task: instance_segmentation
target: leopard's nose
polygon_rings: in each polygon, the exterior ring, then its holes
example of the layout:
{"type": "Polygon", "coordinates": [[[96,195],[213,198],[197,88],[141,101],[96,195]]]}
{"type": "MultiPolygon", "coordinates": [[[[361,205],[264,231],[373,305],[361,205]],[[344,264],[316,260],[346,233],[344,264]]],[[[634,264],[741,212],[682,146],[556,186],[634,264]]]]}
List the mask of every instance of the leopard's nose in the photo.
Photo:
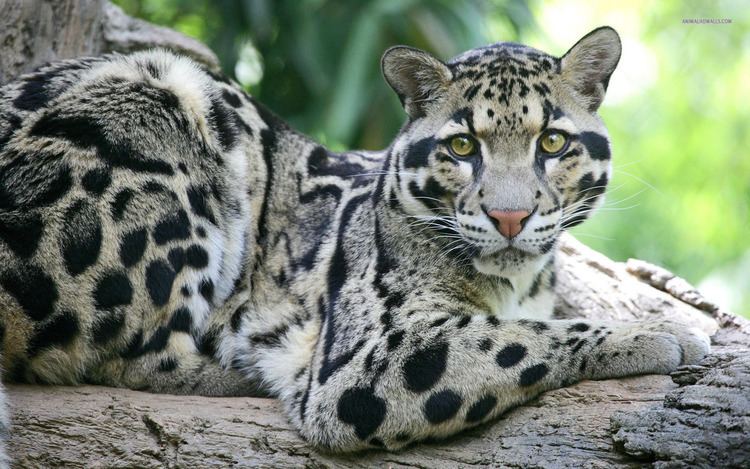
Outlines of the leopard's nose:
{"type": "Polygon", "coordinates": [[[495,209],[487,212],[490,217],[496,221],[496,229],[506,238],[511,239],[519,234],[522,230],[525,223],[531,214],[531,212],[524,210],[515,210],[511,211],[505,210],[499,210],[495,209]]]}

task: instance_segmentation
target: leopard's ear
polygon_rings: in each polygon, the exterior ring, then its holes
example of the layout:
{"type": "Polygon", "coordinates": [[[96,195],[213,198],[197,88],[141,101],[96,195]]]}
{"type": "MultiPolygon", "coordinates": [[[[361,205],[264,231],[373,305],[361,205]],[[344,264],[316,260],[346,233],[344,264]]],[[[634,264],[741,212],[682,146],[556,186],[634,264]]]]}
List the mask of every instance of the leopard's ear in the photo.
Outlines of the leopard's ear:
{"type": "Polygon", "coordinates": [[[388,49],[384,54],[381,61],[381,69],[386,80],[398,96],[406,112],[413,118],[423,117],[427,104],[436,98],[452,79],[452,72],[443,62],[428,53],[421,50],[405,46],[396,46],[388,49]]]}
{"type": "Polygon", "coordinates": [[[621,54],[621,44],[619,36],[613,28],[606,26],[593,30],[577,42],[561,59],[561,74],[566,83],[583,99],[586,106],[591,112],[596,111],[603,101],[609,80],[617,65],[621,54]]]}

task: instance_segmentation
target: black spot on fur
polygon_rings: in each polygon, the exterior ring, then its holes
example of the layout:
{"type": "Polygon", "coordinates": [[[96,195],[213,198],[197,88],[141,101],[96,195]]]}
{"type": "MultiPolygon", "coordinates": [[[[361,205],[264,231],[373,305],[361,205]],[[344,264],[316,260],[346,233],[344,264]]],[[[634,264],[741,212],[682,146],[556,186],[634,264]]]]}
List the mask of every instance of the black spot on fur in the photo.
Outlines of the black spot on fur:
{"type": "Polygon", "coordinates": [[[159,368],[159,372],[169,372],[173,371],[177,368],[178,364],[177,360],[171,356],[160,361],[159,368]]]}
{"type": "Polygon", "coordinates": [[[413,168],[426,167],[428,164],[428,159],[436,144],[434,137],[428,137],[410,144],[403,157],[403,166],[409,168],[413,168]]]}
{"type": "Polygon", "coordinates": [[[591,171],[582,176],[578,183],[578,191],[582,194],[587,191],[593,186],[594,180],[594,175],[591,171]]]}
{"type": "Polygon", "coordinates": [[[4,147],[7,143],[13,136],[17,130],[21,127],[22,123],[21,117],[17,115],[10,112],[4,112],[6,113],[0,114],[0,118],[4,119],[6,125],[5,125],[3,129],[0,129],[0,153],[4,147]]]}
{"type": "Polygon", "coordinates": [[[540,363],[527,368],[522,371],[520,376],[519,385],[523,387],[531,386],[537,383],[545,377],[549,373],[549,368],[544,363],[540,363]]]}
{"type": "MultiPolygon", "coordinates": [[[[98,156],[112,166],[133,171],[169,175],[173,175],[173,168],[165,161],[149,158],[137,151],[129,141],[115,141],[110,139],[98,119],[85,115],[66,116],[62,115],[60,110],[54,110],[44,115],[35,123],[30,132],[32,136],[42,137],[63,138],[75,145],[84,148],[95,148],[98,156]]],[[[176,101],[176,96],[170,91],[163,89],[150,88],[149,91],[164,98],[172,98],[176,101]]],[[[145,87],[140,83],[140,91],[145,91],[145,87]]]]}
{"type": "Polygon", "coordinates": [[[451,390],[445,390],[434,393],[429,397],[424,406],[424,413],[427,420],[432,424],[439,424],[455,416],[463,403],[463,399],[455,392],[451,390]]]}
{"type": "Polygon", "coordinates": [[[196,344],[199,352],[203,355],[211,357],[215,356],[217,351],[218,335],[218,330],[214,329],[210,329],[201,335],[196,344]]]}
{"type": "Polygon", "coordinates": [[[256,334],[248,337],[250,343],[254,345],[258,345],[272,347],[279,346],[281,343],[281,339],[285,336],[289,329],[289,324],[283,324],[266,333],[256,334]]]}
{"type": "Polygon", "coordinates": [[[483,85],[479,84],[475,84],[470,86],[465,90],[463,95],[465,99],[469,101],[473,100],[476,95],[481,87],[483,85]]]}
{"type": "Polygon", "coordinates": [[[363,173],[366,170],[361,165],[353,162],[339,154],[328,152],[323,146],[319,146],[312,150],[308,158],[308,173],[312,176],[344,176],[363,173]]]}
{"type": "Polygon", "coordinates": [[[587,359],[585,356],[584,359],[583,357],[579,366],[579,371],[580,373],[584,373],[586,371],[587,363],[587,359]]]}
{"type": "Polygon", "coordinates": [[[210,279],[205,279],[200,282],[198,290],[200,294],[203,296],[206,301],[210,303],[213,301],[214,289],[214,282],[210,279]]]}
{"type": "Polygon", "coordinates": [[[81,181],[83,188],[92,194],[97,195],[101,195],[111,183],[111,174],[109,170],[102,168],[96,168],[87,172],[83,177],[81,181]]]}
{"type": "Polygon", "coordinates": [[[376,396],[371,388],[350,388],[342,393],[337,405],[337,414],[339,419],[345,423],[354,426],[355,433],[359,439],[364,440],[374,433],[384,420],[386,412],[386,404],[384,400],[376,396]]]}
{"type": "Polygon", "coordinates": [[[125,348],[120,352],[120,356],[125,359],[133,359],[138,357],[138,353],[140,349],[143,339],[143,330],[140,330],[132,336],[128,342],[125,348]]]}
{"type": "Polygon", "coordinates": [[[247,308],[243,305],[236,309],[232,315],[230,321],[230,325],[232,332],[238,332],[241,324],[241,320],[243,316],[247,311],[247,308]]]}
{"type": "Polygon", "coordinates": [[[97,212],[93,206],[84,200],[79,200],[67,210],[64,216],[65,222],[62,227],[61,246],[62,254],[66,268],[73,277],[82,273],[96,262],[100,253],[102,238],[101,223],[97,212]]]}
{"type": "Polygon", "coordinates": [[[171,332],[169,328],[163,326],[159,326],[149,340],[145,343],[139,352],[139,354],[156,353],[160,352],[166,348],[171,332]]]}
{"type": "Polygon", "coordinates": [[[147,232],[145,229],[137,229],[124,235],[121,241],[119,253],[120,259],[124,267],[128,268],[131,267],[140,261],[145,251],[148,239],[147,232]]]}
{"type": "Polygon", "coordinates": [[[58,298],[58,292],[55,284],[51,277],[42,270],[34,265],[28,265],[19,270],[4,272],[0,278],[0,285],[16,300],[27,315],[34,321],[41,321],[48,317],[53,311],[55,303],[58,298]]]}
{"type": "Polygon", "coordinates": [[[499,366],[503,368],[508,368],[516,365],[526,356],[527,352],[526,347],[518,343],[513,343],[508,345],[499,351],[496,356],[496,361],[499,366]]]}
{"type": "Polygon", "coordinates": [[[194,268],[204,268],[208,265],[209,259],[208,254],[204,248],[198,245],[192,245],[187,248],[185,257],[188,265],[194,268]]]}
{"type": "MultiPolygon", "coordinates": [[[[541,254],[545,254],[549,252],[554,248],[556,241],[556,239],[554,239],[550,241],[541,245],[539,249],[541,254]]],[[[566,223],[566,226],[573,226],[566,223]]]]}
{"type": "Polygon", "coordinates": [[[479,343],[479,348],[481,351],[486,352],[490,351],[493,345],[493,341],[489,338],[484,338],[486,339],[482,339],[479,343]]]}
{"type": "Polygon", "coordinates": [[[65,311],[55,316],[51,320],[44,324],[37,326],[27,344],[27,354],[30,359],[45,350],[54,347],[63,347],[71,343],[80,332],[78,320],[76,316],[71,312],[65,311]]]}
{"type": "Polygon", "coordinates": [[[590,329],[589,325],[585,323],[576,323],[568,328],[568,332],[584,332],[590,329]]]}
{"type": "Polygon", "coordinates": [[[180,247],[175,247],[170,250],[167,257],[172,267],[175,272],[180,272],[183,268],[185,264],[185,250],[180,247]]]}
{"type": "Polygon", "coordinates": [[[154,62],[150,62],[152,61],[147,61],[144,65],[144,66],[146,70],[152,77],[157,79],[157,80],[161,78],[161,72],[154,62]]]}
{"type": "Polygon", "coordinates": [[[607,160],[611,158],[611,153],[609,147],[609,143],[606,137],[595,132],[582,132],[579,136],[581,143],[585,146],[590,157],[595,160],[607,160]]]}
{"type": "Polygon", "coordinates": [[[43,72],[26,77],[20,93],[13,102],[14,106],[19,109],[33,112],[45,106],[51,98],[46,86],[55,73],[43,72]]]}
{"type": "Polygon", "coordinates": [[[216,226],[216,220],[213,212],[208,205],[208,199],[207,201],[208,194],[205,188],[196,186],[190,186],[187,190],[187,196],[193,212],[197,215],[204,218],[216,226]]]}
{"type": "Polygon", "coordinates": [[[538,273],[533,280],[528,292],[528,296],[529,298],[533,298],[539,293],[541,284],[542,274],[543,273],[538,273]]]}
{"type": "Polygon", "coordinates": [[[142,187],[142,191],[147,193],[154,194],[160,193],[167,195],[174,200],[178,200],[176,194],[165,186],[165,185],[155,181],[147,181],[142,187]]]}
{"type": "Polygon", "coordinates": [[[497,403],[497,397],[490,395],[486,395],[471,405],[466,415],[466,421],[469,423],[475,423],[482,420],[493,410],[497,403]]]}
{"type": "Polygon", "coordinates": [[[407,432],[401,432],[397,434],[396,433],[395,439],[396,441],[401,442],[405,442],[411,440],[412,438],[411,434],[407,432]]]}
{"type": "Polygon", "coordinates": [[[430,325],[430,327],[437,327],[442,325],[450,319],[450,316],[446,316],[433,321],[430,325]]]}
{"type": "Polygon", "coordinates": [[[350,268],[346,258],[344,237],[350,221],[354,214],[365,201],[370,199],[370,193],[365,193],[354,197],[349,200],[343,210],[339,224],[335,248],[329,265],[327,277],[328,285],[328,301],[324,302],[321,297],[319,308],[324,322],[323,341],[323,362],[320,367],[318,375],[319,384],[324,384],[329,377],[352,359],[358,348],[362,344],[357,344],[354,348],[335,357],[330,353],[336,338],[336,318],[335,311],[341,289],[347,279],[350,268]]]}
{"type": "Polygon", "coordinates": [[[157,306],[163,306],[168,302],[171,292],[175,276],[175,272],[168,263],[160,259],[151,262],[146,269],[146,287],[153,303],[157,306]]]}
{"type": "Polygon", "coordinates": [[[461,317],[456,326],[458,329],[463,328],[467,326],[471,321],[471,316],[467,315],[461,315],[461,317]]]}
{"type": "Polygon", "coordinates": [[[133,292],[131,283],[126,275],[120,272],[114,271],[107,273],[98,281],[94,291],[94,298],[97,309],[104,310],[109,310],[117,306],[126,305],[130,304],[133,292]]]}
{"type": "Polygon", "coordinates": [[[94,343],[99,345],[104,344],[117,337],[124,327],[125,321],[125,314],[119,311],[115,312],[101,311],[95,322],[92,326],[91,332],[93,337],[94,343]]]}
{"type": "Polygon", "coordinates": [[[226,89],[222,90],[222,96],[227,103],[234,108],[238,108],[242,106],[242,103],[238,95],[226,89]]]}
{"type": "Polygon", "coordinates": [[[3,163],[0,167],[0,211],[7,210],[29,211],[34,208],[48,206],[58,201],[71,189],[73,182],[70,167],[64,164],[64,154],[45,150],[20,152],[13,150],[8,150],[3,156],[3,163]],[[35,190],[28,190],[31,186],[35,190]]]}
{"type": "Polygon", "coordinates": [[[113,219],[116,221],[120,221],[123,217],[129,203],[133,197],[134,193],[131,189],[124,189],[117,193],[113,201],[111,206],[113,219]]]}
{"type": "Polygon", "coordinates": [[[235,113],[224,106],[222,102],[215,98],[211,98],[208,116],[217,134],[218,139],[222,149],[227,150],[234,146],[236,142],[238,134],[238,130],[236,124],[237,118],[235,113]]]}
{"type": "Polygon", "coordinates": [[[431,388],[438,382],[445,370],[446,366],[449,347],[447,342],[439,341],[431,344],[427,347],[416,351],[406,359],[402,369],[407,389],[414,392],[424,392],[431,388]]]}
{"type": "Polygon", "coordinates": [[[168,328],[174,331],[189,333],[191,329],[192,325],[192,317],[189,309],[183,306],[174,311],[168,325],[168,328]]]}
{"type": "Polygon", "coordinates": [[[387,342],[387,347],[388,351],[394,350],[400,346],[403,340],[404,334],[404,330],[399,330],[401,331],[396,331],[391,333],[388,337],[387,342]]]}
{"type": "Polygon", "coordinates": [[[0,238],[14,254],[22,258],[26,259],[30,257],[35,253],[44,230],[44,226],[41,216],[35,212],[30,213],[18,212],[10,212],[6,213],[0,213],[0,238]]]}
{"type": "MultiPolygon", "coordinates": [[[[584,339],[574,346],[571,351],[571,355],[574,354],[575,354],[588,342],[586,341],[588,340],[584,339]]],[[[604,337],[601,338],[604,339],[604,337]]]]}
{"type": "Polygon", "coordinates": [[[189,238],[190,234],[190,223],[186,212],[182,208],[175,214],[171,215],[157,223],[154,229],[153,238],[158,245],[162,245],[173,240],[183,240],[189,238]]]}

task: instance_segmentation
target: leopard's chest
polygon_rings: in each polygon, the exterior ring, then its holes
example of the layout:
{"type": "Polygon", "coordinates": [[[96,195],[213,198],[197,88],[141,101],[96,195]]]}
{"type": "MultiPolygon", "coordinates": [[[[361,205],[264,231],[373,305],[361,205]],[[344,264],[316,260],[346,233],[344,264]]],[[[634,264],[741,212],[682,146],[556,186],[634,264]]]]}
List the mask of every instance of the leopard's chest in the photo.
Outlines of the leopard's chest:
{"type": "Polygon", "coordinates": [[[543,320],[550,319],[553,313],[555,296],[554,290],[550,285],[551,274],[547,272],[531,272],[505,279],[499,282],[498,287],[487,291],[485,301],[490,307],[491,313],[503,319],[522,319],[543,320]]]}

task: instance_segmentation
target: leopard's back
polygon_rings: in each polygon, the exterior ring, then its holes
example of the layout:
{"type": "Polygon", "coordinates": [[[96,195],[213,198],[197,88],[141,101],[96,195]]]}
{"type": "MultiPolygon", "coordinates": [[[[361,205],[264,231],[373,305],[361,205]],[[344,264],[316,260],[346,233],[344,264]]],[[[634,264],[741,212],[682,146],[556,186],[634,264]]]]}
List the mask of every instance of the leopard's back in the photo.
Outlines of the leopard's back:
{"type": "MultiPolygon", "coordinates": [[[[131,55],[73,60],[49,65],[0,89],[0,310],[5,328],[3,357],[6,373],[25,381],[73,383],[117,374],[115,362],[139,359],[168,348],[199,348],[206,320],[213,305],[222,303],[234,288],[252,253],[257,213],[252,213],[255,200],[262,196],[265,174],[252,165],[262,159],[260,132],[265,126],[246,96],[210,76],[190,61],[159,50],[131,55]],[[107,361],[108,370],[96,370],[96,366],[107,361]]],[[[160,357],[158,365],[165,369],[174,365],[168,355],[160,357]]]]}

